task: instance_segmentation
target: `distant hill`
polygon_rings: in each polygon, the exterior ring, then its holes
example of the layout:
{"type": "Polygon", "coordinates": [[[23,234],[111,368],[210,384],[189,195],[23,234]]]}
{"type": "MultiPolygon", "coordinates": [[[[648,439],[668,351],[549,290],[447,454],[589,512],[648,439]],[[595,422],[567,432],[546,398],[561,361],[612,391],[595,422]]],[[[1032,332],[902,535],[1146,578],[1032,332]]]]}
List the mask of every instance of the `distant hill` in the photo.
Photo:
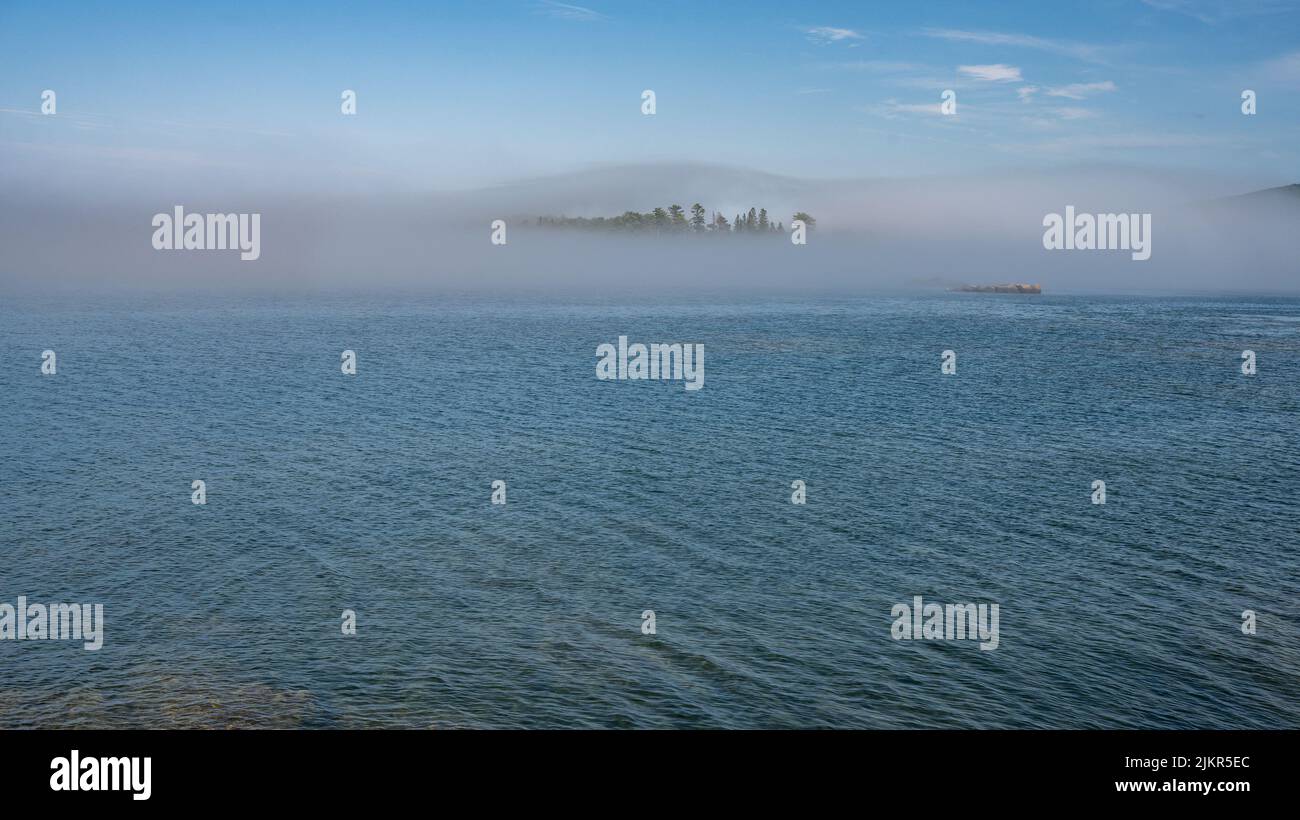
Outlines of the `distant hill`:
{"type": "Polygon", "coordinates": [[[1300,184],[1291,184],[1217,199],[1212,201],[1213,204],[1300,204],[1300,184]]]}

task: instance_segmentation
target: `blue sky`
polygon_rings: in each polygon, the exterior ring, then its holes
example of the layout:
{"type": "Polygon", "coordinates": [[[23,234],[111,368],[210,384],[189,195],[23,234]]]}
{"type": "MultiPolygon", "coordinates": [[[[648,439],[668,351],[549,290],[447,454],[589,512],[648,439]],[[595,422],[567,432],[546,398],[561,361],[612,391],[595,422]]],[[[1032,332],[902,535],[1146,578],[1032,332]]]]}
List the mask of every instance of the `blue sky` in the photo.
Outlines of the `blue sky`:
{"type": "Polygon", "coordinates": [[[0,174],[38,173],[89,181],[171,174],[261,186],[426,189],[466,187],[606,163],[683,160],[724,163],[802,177],[861,177],[993,172],[1097,164],[1186,169],[1238,176],[1257,185],[1300,181],[1300,7],[1262,0],[1109,0],[1069,5],[1063,3],[659,2],[498,2],[249,4],[71,4],[4,1],[0,6],[0,174]],[[48,87],[59,95],[56,117],[39,116],[40,93],[48,87]],[[1258,93],[1258,115],[1242,116],[1239,96],[1246,87],[1258,93]],[[358,92],[358,116],[338,113],[342,89],[358,92]],[[957,94],[957,116],[943,117],[937,110],[943,89],[957,94]],[[659,111],[651,118],[640,113],[642,89],[655,90],[659,111]]]}

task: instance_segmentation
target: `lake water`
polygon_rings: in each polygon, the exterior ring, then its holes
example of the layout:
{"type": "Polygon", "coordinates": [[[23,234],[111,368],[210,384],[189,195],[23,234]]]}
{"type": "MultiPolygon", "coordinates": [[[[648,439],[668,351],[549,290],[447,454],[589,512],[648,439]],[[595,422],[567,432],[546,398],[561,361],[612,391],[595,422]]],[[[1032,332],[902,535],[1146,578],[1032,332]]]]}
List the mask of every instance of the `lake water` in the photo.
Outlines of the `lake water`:
{"type": "Polygon", "coordinates": [[[86,652],[78,641],[0,641],[0,727],[1300,727],[1300,299],[937,295],[636,302],[556,299],[178,297],[0,301],[0,601],[103,603],[104,648],[86,652]],[[687,392],[680,381],[598,381],[595,349],[626,334],[633,342],[700,342],[706,349],[704,389],[687,392]],[[992,652],[971,641],[894,641],[891,608],[918,595],[936,603],[998,603],[1001,640],[992,652]],[[40,375],[42,350],[57,351],[57,376],[40,375]],[[357,375],[340,373],[341,350],[357,351],[357,375]],[[940,374],[942,350],[957,352],[957,374],[940,374]],[[1242,375],[1242,350],[1257,352],[1258,374],[1242,375]],[[191,504],[192,480],[206,481],[207,505],[191,504]],[[507,504],[489,503],[495,479],[507,481],[507,504]],[[806,481],[807,504],[791,504],[791,481],[806,481]],[[357,612],[357,635],[340,630],[343,609],[357,612]],[[1091,503],[1092,481],[1106,481],[1107,504],[1091,503]],[[1257,634],[1242,634],[1242,611],[1256,612],[1257,634]],[[641,633],[645,609],[656,612],[656,635],[641,633]]]}

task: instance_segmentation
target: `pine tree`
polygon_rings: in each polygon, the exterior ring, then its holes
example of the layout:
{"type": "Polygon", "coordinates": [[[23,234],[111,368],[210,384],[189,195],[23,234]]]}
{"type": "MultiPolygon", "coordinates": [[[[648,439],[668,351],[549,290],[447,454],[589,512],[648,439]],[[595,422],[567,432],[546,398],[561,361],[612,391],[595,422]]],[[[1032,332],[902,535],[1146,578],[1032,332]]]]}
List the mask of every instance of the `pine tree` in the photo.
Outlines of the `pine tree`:
{"type": "Polygon", "coordinates": [[[691,212],[690,225],[692,230],[699,233],[705,229],[705,220],[704,216],[705,210],[701,204],[696,203],[691,206],[691,212]]]}
{"type": "Polygon", "coordinates": [[[687,226],[684,209],[680,205],[674,204],[669,207],[668,214],[672,230],[678,232],[686,230],[687,226]]]}
{"type": "Polygon", "coordinates": [[[656,231],[661,231],[667,228],[669,224],[669,217],[667,212],[661,207],[656,207],[648,216],[648,221],[651,222],[656,231]]]}

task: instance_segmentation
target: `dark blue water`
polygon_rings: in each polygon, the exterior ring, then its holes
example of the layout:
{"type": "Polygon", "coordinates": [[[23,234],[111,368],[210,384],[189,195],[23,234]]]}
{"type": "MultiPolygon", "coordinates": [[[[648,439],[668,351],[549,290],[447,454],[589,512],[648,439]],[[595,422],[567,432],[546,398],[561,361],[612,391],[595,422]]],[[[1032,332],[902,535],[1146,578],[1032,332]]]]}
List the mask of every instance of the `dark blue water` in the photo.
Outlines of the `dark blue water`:
{"type": "Polygon", "coordinates": [[[0,306],[0,601],[99,602],[106,608],[105,648],[89,653],[73,642],[0,640],[0,726],[823,727],[1300,727],[1300,300],[1015,297],[955,294],[898,298],[620,303],[454,299],[110,299],[79,303],[6,298],[0,306]],[[635,340],[705,344],[705,389],[688,393],[679,382],[598,382],[595,349],[623,333],[635,340]],[[890,609],[917,594],[929,601],[999,603],[1001,644],[892,640],[890,609]],[[958,375],[940,375],[941,350],[958,352],[958,375]],[[58,375],[40,375],[40,352],[57,351],[58,375]],[[359,374],[340,373],[341,350],[357,350],[359,374]],[[506,506],[489,504],[493,479],[508,481],[506,506]],[[1241,375],[1241,350],[1257,351],[1258,375],[1241,375]],[[207,506],[190,503],[190,481],[207,481],[207,506]],[[790,503],[791,480],[807,481],[808,504],[790,503]],[[357,611],[358,635],[342,635],[340,613],[357,611]],[[1090,503],[1092,480],[1107,481],[1107,505],[1090,503]],[[657,612],[657,635],[641,634],[642,610],[657,612]],[[1241,632],[1244,609],[1258,613],[1257,635],[1241,632]]]}

